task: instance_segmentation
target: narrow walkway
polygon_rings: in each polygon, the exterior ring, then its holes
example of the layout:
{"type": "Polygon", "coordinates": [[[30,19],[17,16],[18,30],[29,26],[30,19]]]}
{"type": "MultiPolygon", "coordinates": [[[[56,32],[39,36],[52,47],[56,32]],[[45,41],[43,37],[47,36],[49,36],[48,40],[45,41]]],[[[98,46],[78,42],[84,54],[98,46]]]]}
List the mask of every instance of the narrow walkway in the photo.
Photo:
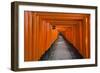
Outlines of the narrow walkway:
{"type": "Polygon", "coordinates": [[[41,60],[60,60],[73,59],[79,59],[83,58],[78,52],[76,49],[77,48],[74,48],[67,40],[66,42],[62,35],[59,35],[57,40],[52,44],[51,48],[49,48],[49,49],[41,58],[41,60]]]}

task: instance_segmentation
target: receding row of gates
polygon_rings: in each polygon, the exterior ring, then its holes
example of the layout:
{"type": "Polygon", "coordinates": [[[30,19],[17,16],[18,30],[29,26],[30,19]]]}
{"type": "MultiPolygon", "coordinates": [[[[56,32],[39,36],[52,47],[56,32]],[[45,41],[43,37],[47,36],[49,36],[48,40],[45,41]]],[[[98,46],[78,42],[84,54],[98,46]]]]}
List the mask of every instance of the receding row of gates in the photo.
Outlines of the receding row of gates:
{"type": "Polygon", "coordinates": [[[66,39],[76,47],[80,54],[85,58],[89,58],[90,56],[90,33],[89,35],[90,31],[90,24],[89,19],[90,21],[90,15],[88,14],[83,14],[67,13],[62,13],[46,12],[37,12],[25,11],[24,16],[25,17],[24,24],[24,45],[25,49],[24,54],[24,60],[27,61],[36,61],[40,60],[41,56],[49,49],[52,43],[57,39],[59,32],[61,32],[65,39],[66,39]]]}

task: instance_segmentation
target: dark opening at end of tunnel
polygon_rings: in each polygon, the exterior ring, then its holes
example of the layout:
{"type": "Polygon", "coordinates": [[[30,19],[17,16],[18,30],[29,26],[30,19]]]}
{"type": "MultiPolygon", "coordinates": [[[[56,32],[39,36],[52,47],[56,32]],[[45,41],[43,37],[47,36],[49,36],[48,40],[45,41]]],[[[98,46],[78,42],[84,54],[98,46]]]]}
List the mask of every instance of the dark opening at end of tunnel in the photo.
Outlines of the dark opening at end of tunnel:
{"type": "Polygon", "coordinates": [[[61,32],[59,32],[58,37],[51,46],[42,56],[40,59],[40,61],[45,60],[61,60],[74,59],[83,59],[83,57],[73,45],[72,43],[71,43],[66,39],[65,38],[61,32]]]}

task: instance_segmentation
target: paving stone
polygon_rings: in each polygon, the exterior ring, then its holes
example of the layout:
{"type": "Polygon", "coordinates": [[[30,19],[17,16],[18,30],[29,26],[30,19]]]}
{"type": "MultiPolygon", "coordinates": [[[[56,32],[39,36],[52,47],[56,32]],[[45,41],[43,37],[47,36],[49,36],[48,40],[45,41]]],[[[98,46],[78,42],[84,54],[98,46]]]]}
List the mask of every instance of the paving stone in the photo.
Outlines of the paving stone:
{"type": "Polygon", "coordinates": [[[70,42],[66,41],[62,35],[59,35],[57,40],[55,41],[51,47],[52,48],[48,48],[50,49],[41,57],[41,60],[60,60],[73,59],[82,59],[83,58],[79,53],[74,46],[73,47],[71,43],[70,45],[70,42]]]}

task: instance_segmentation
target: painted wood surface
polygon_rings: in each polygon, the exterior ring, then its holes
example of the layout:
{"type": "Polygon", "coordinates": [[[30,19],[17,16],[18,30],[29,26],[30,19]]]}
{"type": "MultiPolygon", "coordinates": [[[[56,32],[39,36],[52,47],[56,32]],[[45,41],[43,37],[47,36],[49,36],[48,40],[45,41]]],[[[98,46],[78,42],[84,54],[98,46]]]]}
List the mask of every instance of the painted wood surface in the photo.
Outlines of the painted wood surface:
{"type": "Polygon", "coordinates": [[[27,61],[36,61],[40,60],[41,56],[45,53],[57,38],[59,33],[62,33],[66,40],[70,41],[70,43],[72,43],[77,49],[84,58],[89,58],[90,56],[90,21],[89,23],[90,19],[90,15],[88,14],[83,14],[67,13],[57,13],[41,12],[37,12],[25,11],[24,16],[24,60],[27,61]]]}

